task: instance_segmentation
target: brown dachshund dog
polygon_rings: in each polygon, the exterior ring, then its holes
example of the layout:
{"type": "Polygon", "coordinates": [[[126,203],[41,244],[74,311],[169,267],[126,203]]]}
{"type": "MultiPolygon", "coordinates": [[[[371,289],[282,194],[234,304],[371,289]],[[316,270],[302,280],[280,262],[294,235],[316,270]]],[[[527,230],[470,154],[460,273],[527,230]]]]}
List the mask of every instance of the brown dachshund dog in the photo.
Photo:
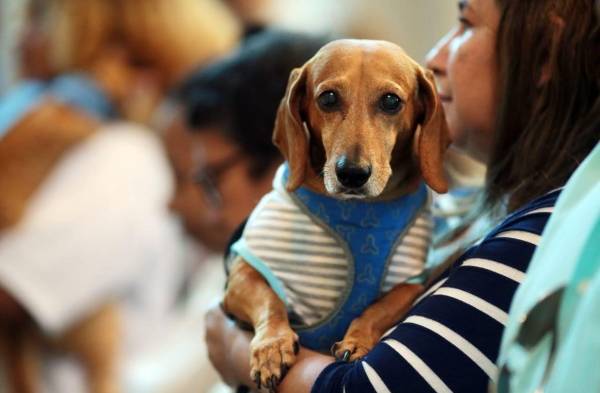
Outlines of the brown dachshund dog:
{"type": "MultiPolygon", "coordinates": [[[[286,189],[291,192],[302,186],[315,192],[341,199],[357,198],[372,201],[392,200],[412,192],[423,179],[433,190],[442,193],[448,191],[442,165],[443,156],[449,143],[445,118],[435,89],[432,75],[407,56],[401,48],[389,42],[361,40],[338,40],[325,46],[303,66],[292,71],[285,96],[278,110],[273,140],[288,161],[289,173],[286,189]]],[[[238,255],[232,265],[223,304],[224,310],[239,320],[253,325],[255,335],[251,343],[251,376],[259,386],[264,385],[273,391],[294,361],[298,348],[298,336],[290,326],[285,305],[261,275],[238,255]]],[[[332,349],[336,357],[353,360],[364,356],[380,338],[408,309],[423,287],[417,284],[402,284],[396,286],[363,311],[360,317],[351,323],[343,340],[332,349]]]]}

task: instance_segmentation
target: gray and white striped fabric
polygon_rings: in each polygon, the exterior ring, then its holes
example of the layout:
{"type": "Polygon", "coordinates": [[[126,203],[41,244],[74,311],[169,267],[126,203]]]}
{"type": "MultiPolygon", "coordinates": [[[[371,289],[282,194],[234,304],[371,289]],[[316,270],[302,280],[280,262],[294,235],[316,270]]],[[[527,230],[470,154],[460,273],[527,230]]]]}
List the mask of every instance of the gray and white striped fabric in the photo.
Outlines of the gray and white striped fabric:
{"type": "MultiPolygon", "coordinates": [[[[279,170],[274,180],[274,190],[265,196],[253,212],[246,225],[242,238],[246,249],[267,266],[270,271],[282,285],[288,310],[300,320],[299,326],[311,326],[320,322],[336,311],[348,290],[352,257],[347,255],[345,249],[333,235],[305,213],[283,187],[281,179],[283,173],[279,170]]],[[[422,211],[398,243],[393,253],[388,259],[388,269],[381,285],[381,292],[385,293],[394,286],[422,272],[427,257],[433,224],[429,208],[422,211]]]]}

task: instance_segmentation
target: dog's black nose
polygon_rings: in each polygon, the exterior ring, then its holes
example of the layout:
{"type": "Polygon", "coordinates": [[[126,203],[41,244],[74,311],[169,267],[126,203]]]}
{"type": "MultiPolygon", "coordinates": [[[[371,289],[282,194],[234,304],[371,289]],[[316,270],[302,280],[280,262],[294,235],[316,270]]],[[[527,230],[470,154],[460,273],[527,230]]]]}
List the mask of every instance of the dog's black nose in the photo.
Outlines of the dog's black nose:
{"type": "Polygon", "coordinates": [[[361,166],[347,159],[346,156],[342,156],[336,163],[335,170],[336,168],[336,174],[338,179],[342,185],[348,188],[359,188],[365,184],[371,175],[371,165],[361,166]]]}

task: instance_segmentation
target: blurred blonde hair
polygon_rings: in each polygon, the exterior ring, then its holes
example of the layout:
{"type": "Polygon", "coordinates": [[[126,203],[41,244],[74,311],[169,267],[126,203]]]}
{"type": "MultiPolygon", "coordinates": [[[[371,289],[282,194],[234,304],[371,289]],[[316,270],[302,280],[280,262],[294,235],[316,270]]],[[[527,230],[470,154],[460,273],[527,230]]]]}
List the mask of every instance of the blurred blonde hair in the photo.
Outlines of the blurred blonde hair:
{"type": "Polygon", "coordinates": [[[75,0],[52,0],[47,4],[48,10],[44,21],[50,44],[50,62],[55,72],[61,72],[71,69],[85,68],[90,65],[101,50],[113,35],[114,11],[111,6],[112,1],[94,0],[89,1],[75,0]]]}
{"type": "Polygon", "coordinates": [[[152,66],[158,70],[167,84],[171,84],[195,66],[205,63],[230,51],[238,41],[241,31],[238,21],[219,0],[51,0],[49,14],[52,65],[58,72],[70,69],[85,69],[90,68],[108,45],[124,45],[135,61],[152,66]]]}
{"type": "Polygon", "coordinates": [[[157,65],[168,75],[170,81],[176,80],[197,65],[209,61],[230,51],[238,41],[241,29],[237,21],[225,6],[219,0],[127,0],[117,2],[123,37],[140,58],[157,65]]]}

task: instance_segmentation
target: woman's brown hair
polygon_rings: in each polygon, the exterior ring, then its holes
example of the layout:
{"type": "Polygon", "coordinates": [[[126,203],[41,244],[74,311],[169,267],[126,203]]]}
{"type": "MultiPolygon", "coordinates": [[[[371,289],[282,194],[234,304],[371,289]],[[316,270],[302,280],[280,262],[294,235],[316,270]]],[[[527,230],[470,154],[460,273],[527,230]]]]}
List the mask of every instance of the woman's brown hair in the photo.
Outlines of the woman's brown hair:
{"type": "Polygon", "coordinates": [[[578,165],[598,142],[600,131],[598,121],[600,117],[599,88],[600,53],[598,23],[593,0],[496,0],[501,12],[497,41],[500,101],[495,138],[489,163],[486,184],[488,204],[498,207],[507,202],[510,211],[539,196],[563,185],[578,165]]]}

